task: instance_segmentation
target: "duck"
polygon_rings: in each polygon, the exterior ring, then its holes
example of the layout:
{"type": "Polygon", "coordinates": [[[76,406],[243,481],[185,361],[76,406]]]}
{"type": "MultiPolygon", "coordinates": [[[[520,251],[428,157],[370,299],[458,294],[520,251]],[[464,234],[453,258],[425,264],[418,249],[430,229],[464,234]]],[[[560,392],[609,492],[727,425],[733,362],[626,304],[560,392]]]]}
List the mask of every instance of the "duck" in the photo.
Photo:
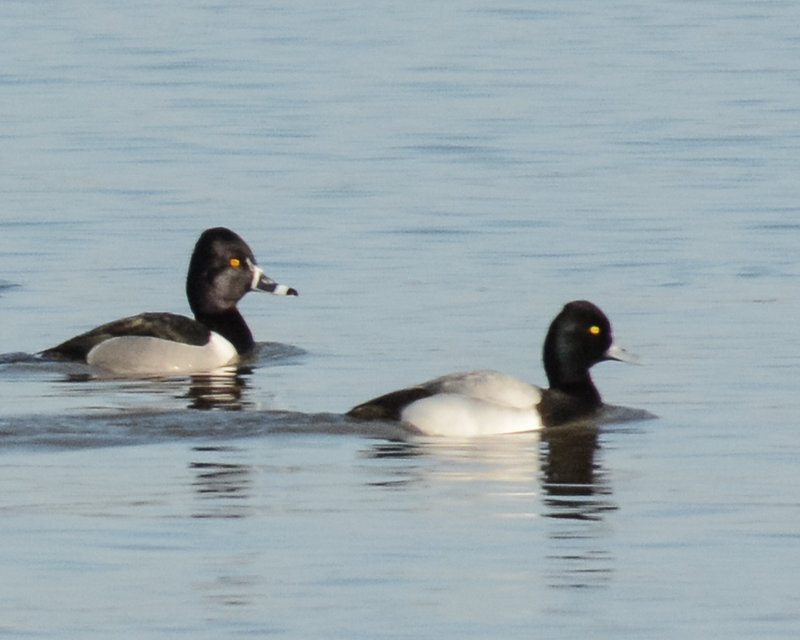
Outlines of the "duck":
{"type": "Polygon", "coordinates": [[[298,290],[275,282],[259,267],[251,249],[239,235],[224,226],[204,230],[196,242],[190,261],[186,281],[186,294],[194,318],[167,312],[147,312],[106,323],[39,353],[43,358],[84,362],[109,373],[135,376],[206,372],[237,363],[252,353],[255,347],[253,335],[237,307],[239,300],[250,291],[263,291],[278,295],[297,296],[298,290]]]}
{"type": "Polygon", "coordinates": [[[546,335],[543,350],[544,369],[550,387],[542,388],[501,372],[490,370],[463,371],[446,375],[371,399],[350,409],[345,415],[356,420],[380,420],[399,421],[426,435],[466,437],[535,431],[548,427],[561,425],[591,416],[604,405],[590,375],[590,368],[601,361],[612,360],[635,363],[637,359],[614,342],[610,321],[599,307],[587,300],[575,300],[567,303],[553,320],[546,335]]]}

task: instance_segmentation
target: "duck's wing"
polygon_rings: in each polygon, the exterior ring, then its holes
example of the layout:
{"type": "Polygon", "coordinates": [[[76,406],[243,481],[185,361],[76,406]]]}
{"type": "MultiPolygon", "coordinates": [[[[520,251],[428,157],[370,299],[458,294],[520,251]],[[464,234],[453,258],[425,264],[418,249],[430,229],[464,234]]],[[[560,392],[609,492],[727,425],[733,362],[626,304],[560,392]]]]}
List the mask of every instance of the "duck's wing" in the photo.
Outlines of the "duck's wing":
{"type": "Polygon", "coordinates": [[[385,394],[358,405],[348,411],[346,415],[353,418],[364,420],[400,420],[403,409],[410,404],[422,398],[430,396],[433,392],[421,386],[414,386],[385,394]]]}
{"type": "Polygon", "coordinates": [[[432,394],[454,394],[484,401],[510,408],[530,410],[542,400],[542,389],[536,386],[504,373],[492,370],[476,370],[449,374],[420,385],[432,394]]]}
{"type": "Polygon", "coordinates": [[[182,315],[163,312],[165,313],[144,313],[110,322],[72,338],[54,347],[47,349],[40,354],[46,357],[73,360],[85,360],[88,353],[99,344],[109,339],[127,336],[151,337],[196,346],[202,346],[208,343],[210,336],[209,329],[195,320],[182,315]]]}
{"type": "Polygon", "coordinates": [[[410,387],[388,393],[358,405],[349,411],[347,415],[354,418],[370,420],[401,420],[404,409],[410,405],[425,398],[438,395],[459,396],[487,402],[504,407],[531,411],[541,399],[541,389],[507,374],[489,370],[478,370],[450,374],[410,387]]]}

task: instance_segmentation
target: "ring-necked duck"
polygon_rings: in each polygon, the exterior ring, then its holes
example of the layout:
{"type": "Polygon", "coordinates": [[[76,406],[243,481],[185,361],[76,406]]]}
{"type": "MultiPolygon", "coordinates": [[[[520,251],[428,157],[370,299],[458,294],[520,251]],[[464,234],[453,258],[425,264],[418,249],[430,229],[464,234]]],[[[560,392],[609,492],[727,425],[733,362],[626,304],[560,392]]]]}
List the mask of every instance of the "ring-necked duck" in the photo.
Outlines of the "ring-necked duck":
{"type": "Polygon", "coordinates": [[[257,264],[253,252],[240,236],[225,227],[204,230],[196,244],[190,261],[186,283],[186,293],[195,319],[171,313],[144,313],[105,324],[42,352],[45,357],[83,361],[117,374],[150,375],[183,372],[209,371],[236,362],[251,351],[255,345],[252,334],[236,306],[239,300],[250,290],[258,290],[280,295],[298,295],[296,290],[277,283],[268,277],[257,264]]]}
{"type": "Polygon", "coordinates": [[[574,301],[567,304],[552,322],[545,340],[543,352],[544,365],[550,388],[544,389],[497,371],[483,370],[454,373],[378,397],[355,407],[346,414],[352,418],[370,420],[398,420],[410,424],[425,434],[474,436],[537,430],[545,426],[553,426],[588,416],[602,405],[601,397],[590,377],[589,370],[593,365],[604,360],[634,361],[624,351],[613,343],[611,325],[604,313],[593,303],[586,301],[574,301]]]}

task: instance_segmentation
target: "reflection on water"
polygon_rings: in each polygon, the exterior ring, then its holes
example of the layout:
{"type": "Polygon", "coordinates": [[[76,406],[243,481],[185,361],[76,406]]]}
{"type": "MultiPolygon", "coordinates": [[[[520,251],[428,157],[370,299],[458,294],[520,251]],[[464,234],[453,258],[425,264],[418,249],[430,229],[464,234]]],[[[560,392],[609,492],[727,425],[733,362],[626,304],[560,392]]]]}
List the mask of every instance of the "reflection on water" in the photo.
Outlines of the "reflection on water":
{"type": "MultiPolygon", "coordinates": [[[[457,522],[462,509],[471,514],[469,528],[481,527],[482,518],[516,521],[535,540],[543,527],[549,544],[544,554],[546,584],[553,588],[594,588],[607,586],[614,572],[615,556],[609,548],[609,529],[605,516],[616,510],[609,474],[603,470],[599,447],[602,431],[595,425],[580,425],[532,434],[458,441],[411,436],[406,440],[375,440],[360,451],[359,479],[362,488],[380,489],[393,495],[385,508],[400,519],[397,526],[405,527],[401,513],[449,513],[457,522]]],[[[289,496],[264,490],[278,482],[287,487],[310,482],[318,486],[320,501],[329,490],[322,475],[330,462],[311,462],[293,469],[298,478],[287,486],[284,467],[251,463],[246,444],[240,447],[204,445],[192,447],[191,484],[195,498],[191,517],[202,519],[229,519],[259,517],[284,509],[289,496]],[[280,478],[270,475],[280,469],[280,478]]],[[[214,587],[218,603],[239,602],[248,598],[250,582],[232,567],[220,571],[214,587]]],[[[324,503],[332,518],[341,512],[348,512],[355,506],[345,503],[324,503]]]]}
{"type": "Polygon", "coordinates": [[[248,381],[253,372],[252,367],[226,367],[207,373],[142,378],[134,379],[104,374],[81,364],[65,363],[60,368],[67,368],[59,382],[63,384],[61,388],[64,396],[83,397],[92,394],[104,399],[113,398],[127,398],[131,401],[141,401],[152,395],[160,399],[169,398],[182,401],[180,405],[188,409],[203,410],[219,409],[232,410],[241,410],[254,407],[257,403],[247,397],[248,381]]]}
{"type": "MultiPolygon", "coordinates": [[[[460,440],[411,437],[406,441],[373,444],[365,454],[376,459],[393,459],[405,461],[434,456],[439,462],[462,463],[468,467],[445,472],[448,467],[438,466],[438,472],[474,480],[481,479],[488,482],[505,482],[516,481],[541,483],[546,509],[542,515],[549,517],[594,520],[602,518],[604,513],[615,510],[617,506],[608,498],[612,493],[608,478],[596,458],[600,427],[592,422],[564,427],[559,427],[532,434],[516,434],[498,437],[460,440]],[[531,445],[539,445],[534,451],[531,445]]],[[[393,478],[392,483],[380,482],[376,486],[396,486],[421,479],[414,472],[425,464],[398,464],[394,470],[402,478],[393,478]]]]}
{"type": "Polygon", "coordinates": [[[617,508],[615,504],[605,498],[599,497],[611,495],[611,490],[606,477],[595,458],[598,447],[598,428],[591,423],[547,430],[543,434],[542,470],[543,488],[547,497],[544,502],[548,508],[547,516],[557,518],[590,519],[599,519],[606,512],[617,508]]]}
{"type": "MultiPolygon", "coordinates": [[[[224,445],[192,446],[192,458],[188,465],[194,501],[190,518],[206,520],[226,520],[247,518],[254,516],[254,491],[255,469],[251,464],[241,461],[247,451],[239,447],[224,445]]],[[[226,545],[219,552],[206,554],[202,559],[205,566],[199,580],[193,585],[207,606],[220,610],[245,607],[253,604],[257,596],[260,578],[254,571],[253,553],[226,545]]]]}
{"type": "Polygon", "coordinates": [[[597,448],[597,429],[591,425],[581,425],[577,426],[557,427],[543,432],[542,441],[547,445],[544,450],[542,469],[546,488],[552,489],[557,494],[567,489],[575,488],[584,493],[591,493],[595,474],[594,454],[597,448]]]}
{"type": "Polygon", "coordinates": [[[453,442],[448,439],[424,439],[392,443],[375,443],[364,454],[382,462],[380,478],[369,483],[372,487],[413,492],[430,485],[438,487],[448,496],[448,506],[461,489],[477,513],[482,500],[490,501],[493,516],[529,520],[532,541],[539,526],[546,525],[549,547],[545,556],[547,585],[553,588],[595,588],[608,586],[615,569],[616,559],[610,548],[610,535],[606,515],[617,510],[608,473],[604,471],[599,453],[600,425],[588,423],[546,430],[538,434],[518,434],[511,436],[453,442]]]}
{"type": "Polygon", "coordinates": [[[401,490],[417,483],[424,478],[423,465],[423,458],[426,454],[426,448],[419,443],[399,440],[401,441],[379,442],[374,443],[361,453],[362,457],[382,462],[377,480],[368,479],[367,486],[389,489],[401,490]]]}
{"type": "Polygon", "coordinates": [[[548,583],[553,588],[594,588],[607,586],[614,571],[615,558],[609,549],[609,531],[605,519],[606,514],[617,510],[618,506],[611,498],[612,490],[609,479],[597,458],[599,431],[598,425],[586,423],[548,429],[543,432],[541,456],[544,515],[555,523],[548,536],[554,544],[547,558],[552,564],[547,573],[548,583]]]}
{"type": "Polygon", "coordinates": [[[225,367],[209,373],[166,375],[134,378],[109,373],[80,362],[47,359],[35,354],[21,353],[0,354],[1,384],[7,385],[10,391],[5,407],[6,414],[23,414],[32,411],[47,412],[50,405],[55,412],[62,413],[71,404],[94,409],[149,409],[154,406],[163,409],[176,409],[183,408],[201,410],[215,409],[240,410],[252,409],[265,403],[265,395],[253,390],[252,380],[257,370],[278,365],[285,365],[306,352],[302,349],[285,343],[259,343],[255,355],[236,366],[225,367]]]}
{"type": "Polygon", "coordinates": [[[214,460],[215,454],[222,455],[237,451],[231,446],[197,446],[192,448],[199,458],[189,464],[190,468],[194,474],[193,489],[198,501],[191,517],[198,518],[245,518],[251,511],[250,501],[253,482],[253,467],[247,464],[214,460]]]}
{"type": "Polygon", "coordinates": [[[254,405],[245,399],[245,391],[247,387],[247,377],[252,374],[252,368],[248,367],[239,368],[229,367],[222,370],[208,374],[192,375],[190,384],[186,393],[183,397],[189,400],[187,408],[201,410],[219,409],[240,410],[254,405]]]}
{"type": "Polygon", "coordinates": [[[422,437],[409,433],[406,440],[374,443],[363,453],[364,457],[381,461],[381,466],[375,469],[380,479],[369,484],[379,487],[414,489],[431,481],[440,481],[478,488],[483,492],[497,493],[507,490],[509,494],[529,491],[528,487],[536,482],[538,471],[538,461],[536,453],[538,445],[538,434],[530,433],[488,438],[476,438],[457,439],[434,437],[422,437]]]}

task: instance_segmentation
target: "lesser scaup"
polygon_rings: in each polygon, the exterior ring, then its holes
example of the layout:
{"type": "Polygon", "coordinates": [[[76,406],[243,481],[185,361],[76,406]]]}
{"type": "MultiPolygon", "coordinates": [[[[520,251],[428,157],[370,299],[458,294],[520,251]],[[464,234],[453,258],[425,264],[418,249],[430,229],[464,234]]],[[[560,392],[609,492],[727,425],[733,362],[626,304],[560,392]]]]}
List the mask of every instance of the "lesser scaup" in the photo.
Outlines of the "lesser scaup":
{"type": "Polygon", "coordinates": [[[252,334],[236,306],[238,302],[248,291],[258,290],[280,295],[298,295],[296,290],[277,283],[268,277],[257,264],[253,252],[240,236],[226,228],[218,227],[205,230],[196,243],[190,262],[186,282],[186,294],[195,319],[171,313],[144,313],[107,323],[42,352],[45,357],[83,361],[116,374],[147,375],[183,372],[208,371],[236,362],[251,351],[255,345],[252,334]]]}
{"type": "Polygon", "coordinates": [[[550,387],[544,389],[497,371],[483,370],[454,373],[378,397],[355,407],[346,414],[351,418],[371,420],[398,420],[409,424],[426,434],[471,436],[530,431],[561,424],[589,415],[602,405],[601,397],[590,377],[589,370],[593,365],[604,360],[632,361],[625,351],[613,343],[611,325],[604,313],[593,303],[583,300],[568,302],[551,324],[544,343],[543,356],[545,370],[550,387]]]}

